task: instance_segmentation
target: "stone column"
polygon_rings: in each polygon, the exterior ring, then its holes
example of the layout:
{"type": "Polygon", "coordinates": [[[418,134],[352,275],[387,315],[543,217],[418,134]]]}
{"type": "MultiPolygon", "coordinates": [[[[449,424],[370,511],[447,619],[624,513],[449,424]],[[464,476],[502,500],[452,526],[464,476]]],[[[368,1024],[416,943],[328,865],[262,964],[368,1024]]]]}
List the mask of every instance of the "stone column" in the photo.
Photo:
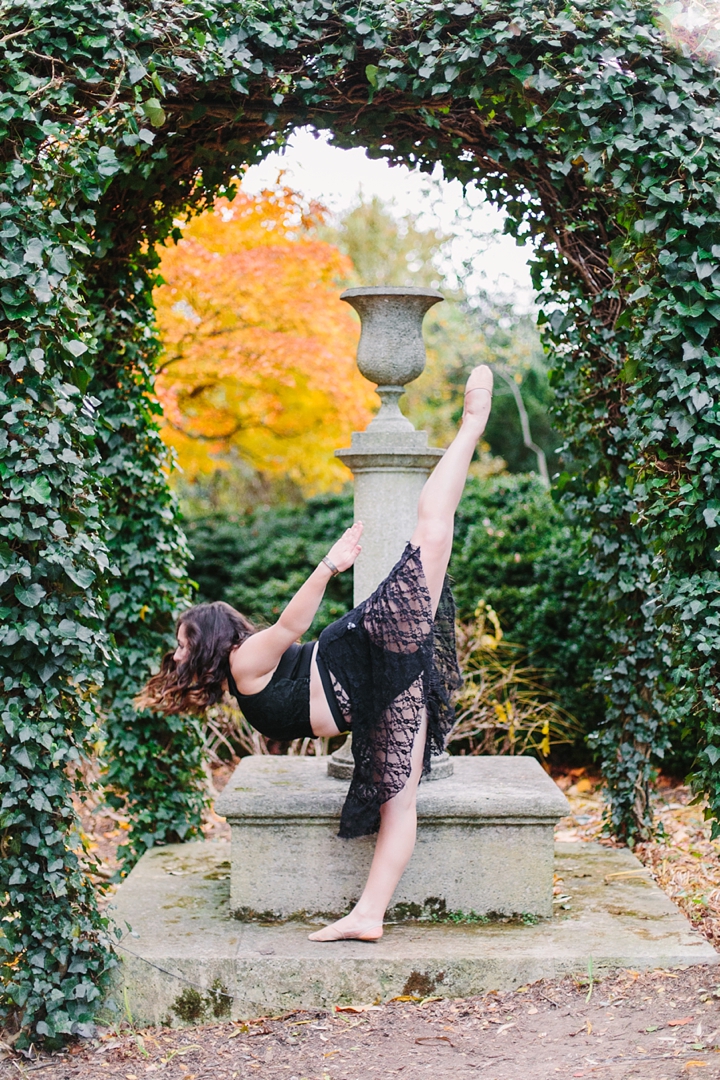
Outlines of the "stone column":
{"type": "MultiPolygon", "coordinates": [[[[429,446],[427,432],[417,432],[398,406],[405,386],[421,374],[427,361],[421,325],[426,311],[444,298],[440,292],[431,289],[382,286],[346,290],[340,297],[354,307],[363,323],[356,361],[362,374],[376,384],[382,407],[364,432],[353,432],[350,448],[338,450],[336,454],[354,473],[354,518],[363,522],[362,552],[354,566],[354,601],[357,605],[373,591],[399,559],[417,524],[417,505],[422,486],[444,451],[429,446]]],[[[343,779],[353,772],[349,740],[329,761],[328,772],[343,779]]],[[[433,765],[433,777],[451,774],[453,764],[443,755],[443,765],[433,765]]]]}

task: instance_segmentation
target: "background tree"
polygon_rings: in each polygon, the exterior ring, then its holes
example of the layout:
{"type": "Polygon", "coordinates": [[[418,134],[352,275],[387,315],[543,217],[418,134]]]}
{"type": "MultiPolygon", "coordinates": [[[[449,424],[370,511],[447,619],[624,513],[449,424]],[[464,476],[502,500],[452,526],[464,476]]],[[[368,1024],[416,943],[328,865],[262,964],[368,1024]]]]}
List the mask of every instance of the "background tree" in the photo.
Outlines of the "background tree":
{"type": "Polygon", "coordinates": [[[160,270],[163,282],[155,289],[158,323],[164,346],[155,389],[164,411],[163,439],[175,449],[187,480],[206,476],[236,461],[270,483],[279,480],[285,491],[292,486],[305,494],[340,486],[348,474],[332,451],[348,440],[351,430],[367,426],[375,403],[372,387],[356,368],[357,318],[338,297],[352,270],[350,261],[316,232],[325,215],[323,209],[282,184],[254,196],[240,190],[233,200],[219,198],[213,210],[189,221],[176,231],[176,245],[160,248],[160,270]]]}

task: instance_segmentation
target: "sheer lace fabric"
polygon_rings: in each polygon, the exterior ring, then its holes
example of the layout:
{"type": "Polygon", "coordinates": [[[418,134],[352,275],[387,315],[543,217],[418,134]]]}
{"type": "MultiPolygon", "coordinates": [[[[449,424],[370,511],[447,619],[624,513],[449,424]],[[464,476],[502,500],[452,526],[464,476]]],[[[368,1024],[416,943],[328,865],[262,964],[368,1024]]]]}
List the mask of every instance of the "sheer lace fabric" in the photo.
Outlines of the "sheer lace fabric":
{"type": "Polygon", "coordinates": [[[340,708],[352,730],[355,771],[342,813],[339,836],[354,837],[377,831],[380,806],[402,790],[410,775],[412,747],[426,709],[428,718],[428,733],[424,756],[424,771],[428,771],[431,753],[441,751],[454,720],[449,694],[461,683],[455,650],[453,597],[447,579],[434,621],[418,548],[408,544],[399,562],[369,598],[320,634],[319,649],[330,673],[340,708]]]}

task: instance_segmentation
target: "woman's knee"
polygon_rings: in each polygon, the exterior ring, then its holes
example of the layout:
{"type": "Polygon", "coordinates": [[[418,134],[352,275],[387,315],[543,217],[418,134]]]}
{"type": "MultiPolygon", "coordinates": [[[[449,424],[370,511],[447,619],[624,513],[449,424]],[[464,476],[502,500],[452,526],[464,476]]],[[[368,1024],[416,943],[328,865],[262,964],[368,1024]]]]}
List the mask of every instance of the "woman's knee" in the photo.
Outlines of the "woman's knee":
{"type": "Polygon", "coordinates": [[[452,523],[448,523],[441,520],[431,518],[426,520],[420,518],[415,534],[416,543],[420,546],[422,553],[431,557],[443,557],[452,548],[453,536],[453,528],[452,523]]]}
{"type": "Polygon", "coordinates": [[[396,817],[405,816],[410,812],[414,812],[416,804],[417,783],[411,777],[401,791],[381,805],[380,809],[381,819],[385,820],[389,820],[396,817]]]}

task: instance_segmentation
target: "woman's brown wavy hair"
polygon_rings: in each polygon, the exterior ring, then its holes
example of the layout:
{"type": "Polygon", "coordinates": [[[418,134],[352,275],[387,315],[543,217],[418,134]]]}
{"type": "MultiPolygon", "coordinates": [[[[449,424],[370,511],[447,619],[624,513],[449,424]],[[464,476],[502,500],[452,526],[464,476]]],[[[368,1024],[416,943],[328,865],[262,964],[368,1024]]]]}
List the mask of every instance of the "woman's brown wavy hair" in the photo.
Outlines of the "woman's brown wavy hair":
{"type": "Polygon", "coordinates": [[[252,623],[227,603],[218,601],[196,605],[184,612],[178,620],[177,627],[184,626],[188,647],[188,658],[180,664],[176,663],[173,652],[166,653],[162,660],[159,671],[151,677],[135,700],[136,707],[166,714],[202,714],[207,707],[217,703],[222,697],[224,684],[229,675],[229,655],[232,648],[239,645],[257,630],[252,623]]]}

